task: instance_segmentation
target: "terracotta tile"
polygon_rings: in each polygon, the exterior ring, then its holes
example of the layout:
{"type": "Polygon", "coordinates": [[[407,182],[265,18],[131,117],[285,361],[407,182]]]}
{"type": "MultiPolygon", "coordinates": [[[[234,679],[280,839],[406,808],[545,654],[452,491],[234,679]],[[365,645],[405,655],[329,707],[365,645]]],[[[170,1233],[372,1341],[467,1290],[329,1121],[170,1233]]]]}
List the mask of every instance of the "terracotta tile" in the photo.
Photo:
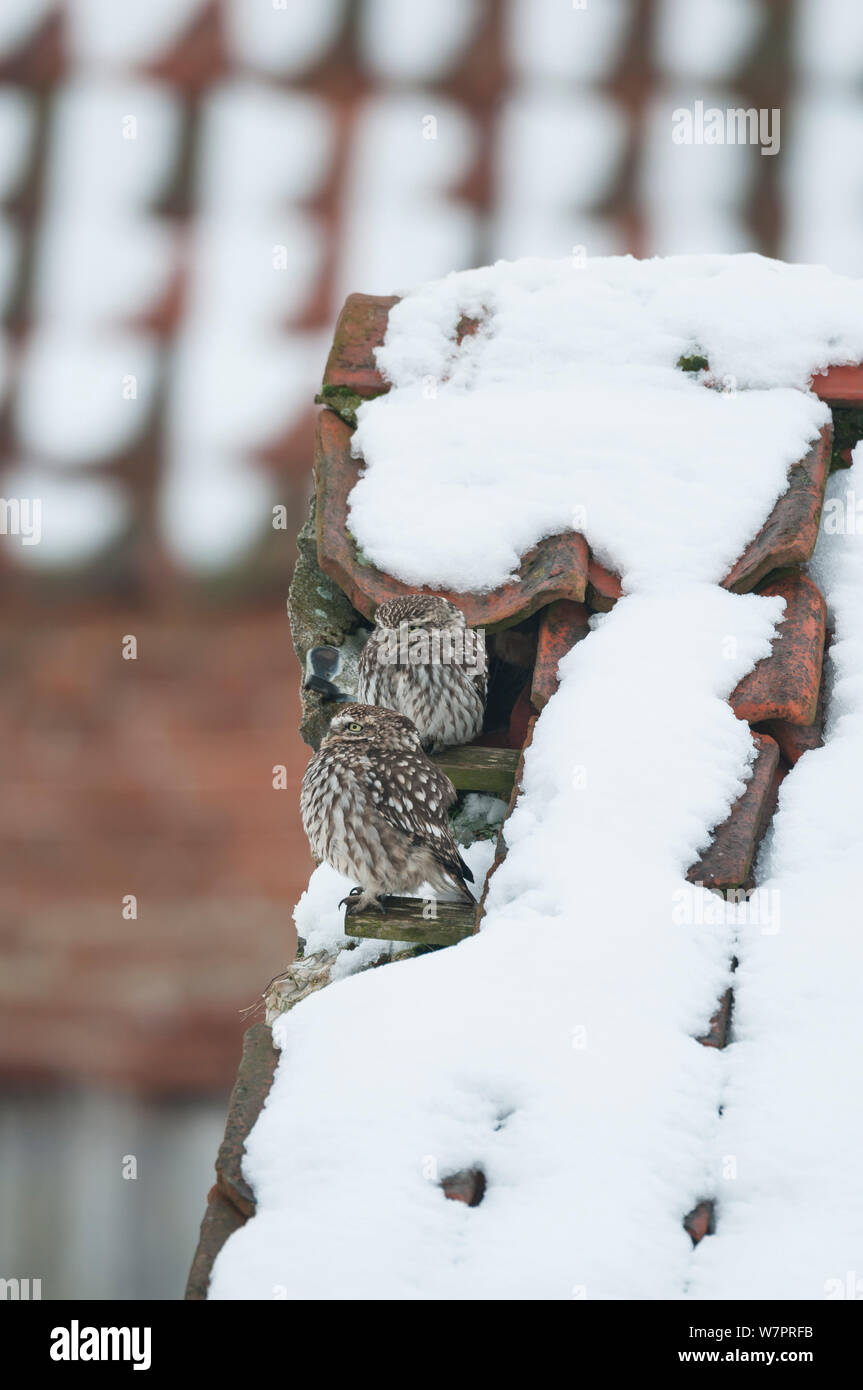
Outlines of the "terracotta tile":
{"type": "Polygon", "coordinates": [[[806,457],[790,468],[788,488],[778,500],[763,527],[736,562],[721,584],[733,592],[749,592],[770,572],[788,565],[804,563],[811,557],[817,538],[826,483],[830,466],[832,431],[827,425],[806,457]]]}
{"type": "Polygon", "coordinates": [[[689,1235],[695,1247],[706,1235],[713,1234],[715,1227],[715,1206],[713,1200],[703,1200],[685,1217],[683,1222],[684,1228],[689,1235]]]}
{"type": "Polygon", "coordinates": [[[486,1186],[486,1177],[479,1169],[460,1171],[442,1180],[441,1185],[445,1194],[448,1199],[461,1202],[471,1207],[477,1206],[482,1200],[486,1186]]]}
{"type": "Polygon", "coordinates": [[[758,728],[777,742],[782,756],[792,768],[804,753],[822,746],[825,722],[823,669],[818,694],[815,719],[810,726],[799,726],[784,720],[768,720],[758,728]]]}
{"type": "Polygon", "coordinates": [[[832,366],[824,373],[816,374],[811,380],[811,388],[818,397],[832,406],[849,407],[863,407],[863,364],[845,366],[832,366]]]}
{"type": "Polygon", "coordinates": [[[620,578],[604,566],[591,554],[589,561],[587,600],[591,608],[597,611],[610,611],[622,594],[620,578]]]}
{"type": "Polygon", "coordinates": [[[731,1014],[733,1005],[733,991],[729,988],[723,995],[718,1008],[711,1019],[706,1033],[697,1039],[704,1046],[721,1049],[727,1046],[731,1014]]]}
{"type": "Polygon", "coordinates": [[[766,735],[754,734],[757,752],[752,774],[744,792],[734,805],[728,818],[714,830],[712,842],[695,865],[688,870],[687,877],[691,883],[701,883],[708,888],[736,888],[746,884],[758,844],[773,808],[778,787],[779,759],[778,745],[766,735]]]}
{"type": "Polygon", "coordinates": [[[533,678],[530,693],[530,700],[536,712],[541,711],[558,687],[557,669],[560,659],[578,642],[588,635],[590,614],[584,604],[566,600],[558,600],[541,611],[533,678]]]}
{"type": "Polygon", "coordinates": [[[214,1185],[208,1194],[207,1205],[201,1225],[199,1240],[190,1271],[184,1297],[186,1301],[206,1301],[213,1264],[217,1256],[230,1236],[245,1223],[246,1217],[235,1207],[218,1187],[214,1185]]]}
{"type": "Polygon", "coordinates": [[[256,1205],[254,1195],[242,1172],[242,1160],[245,1150],[245,1142],[261,1111],[271,1086],[279,1055],[273,1044],[270,1028],[264,1023],[255,1023],[244,1034],[242,1057],[231,1097],[224,1138],[219,1149],[216,1165],[218,1187],[246,1218],[254,1215],[256,1205]]]}
{"type": "Polygon", "coordinates": [[[377,296],[355,293],[348,296],[337,321],[333,343],[326,365],[323,380],[324,391],[341,389],[369,399],[388,390],[388,385],[378,371],[375,362],[375,349],[382,345],[386,331],[389,311],[398,301],[398,296],[377,296]]]}
{"type": "Polygon", "coordinates": [[[475,923],[475,932],[479,931],[484,914],[491,878],[505,858],[506,852],[505,829],[506,821],[514,808],[521,790],[526,750],[530,747],[538,715],[529,720],[516,771],[506,813],[497,837],[493,862],[487,874],[483,890],[477,905],[475,923]]]}
{"type": "Polygon", "coordinates": [[[800,573],[790,573],[759,587],[757,591],[760,595],[779,595],[787,599],[784,620],[779,626],[770,656],[763,659],[743,679],[728,699],[737,717],[759,724],[770,719],[780,719],[799,726],[809,726],[815,721],[821,676],[826,624],[826,608],[823,597],[811,579],[800,573]]]}

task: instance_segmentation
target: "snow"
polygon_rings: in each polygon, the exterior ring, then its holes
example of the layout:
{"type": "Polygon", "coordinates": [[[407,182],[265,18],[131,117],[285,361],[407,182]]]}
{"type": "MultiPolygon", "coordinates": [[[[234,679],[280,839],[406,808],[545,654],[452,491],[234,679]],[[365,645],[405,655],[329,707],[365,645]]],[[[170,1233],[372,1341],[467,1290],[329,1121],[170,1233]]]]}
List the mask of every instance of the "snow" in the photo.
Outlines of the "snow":
{"type": "Polygon", "coordinates": [[[22,361],[15,412],[18,437],[24,450],[35,458],[66,467],[106,463],[141,436],[152,402],[157,376],[156,345],[146,336],[127,333],[81,334],[74,326],[40,329],[29,342],[22,361]]]}
{"type": "Polygon", "coordinates": [[[175,161],[180,125],[180,106],[168,89],[154,82],[79,76],[60,86],[52,112],[46,182],[53,206],[101,213],[110,209],[137,210],[163,193],[175,161]]]}
{"type": "MultiPolygon", "coordinates": [[[[706,146],[675,144],[670,136],[673,111],[692,108],[693,98],[702,96],[702,92],[682,85],[667,89],[650,103],[643,141],[643,155],[638,173],[639,194],[644,205],[647,243],[652,248],[661,248],[664,254],[700,254],[748,250],[752,240],[747,215],[752,184],[759,171],[750,146],[729,144],[706,146]]],[[[706,105],[724,110],[738,106],[738,97],[729,91],[713,91],[706,105]]]]}
{"type": "Polygon", "coordinates": [[[511,0],[507,7],[508,49],[520,77],[529,82],[566,81],[599,82],[609,75],[624,43],[632,13],[628,0],[603,0],[602,4],[588,2],[578,5],[569,0],[511,0]]]}
{"type": "Polygon", "coordinates": [[[83,328],[101,324],[123,324],[154,306],[166,291],[176,262],[176,233],[167,220],[116,212],[95,216],[68,209],[48,213],[40,228],[35,279],[35,307],[41,324],[64,322],[83,328]]]}
{"type": "Polygon", "coordinates": [[[413,94],[374,97],[362,105],[354,127],[352,155],[344,189],[345,221],[337,300],[361,284],[366,293],[388,294],[471,261],[478,216],[464,201],[454,198],[451,191],[470,171],[477,149],[477,130],[461,106],[437,97],[413,94]]]}
{"type": "Polygon", "coordinates": [[[500,210],[505,211],[510,201],[516,205],[539,206],[545,216],[597,201],[611,190],[619,171],[619,163],[625,147],[626,123],[618,105],[606,98],[590,94],[574,97],[561,92],[521,94],[511,99],[504,108],[499,133],[498,175],[501,182],[500,210]]]}
{"type": "Polygon", "coordinates": [[[736,71],[750,51],[764,21],[763,8],[753,0],[662,0],[658,12],[656,44],[660,63],[665,70],[677,76],[687,76],[707,81],[723,78],[736,71]]]}
{"type": "MultiPolygon", "coordinates": [[[[131,518],[131,506],[121,484],[115,480],[98,476],[70,477],[39,465],[20,463],[5,471],[0,478],[0,494],[5,498],[28,499],[39,504],[38,543],[25,545],[17,536],[4,537],[5,550],[14,552],[15,564],[36,569],[83,566],[94,561],[102,552],[119,539],[131,518]]],[[[36,516],[31,508],[29,518],[36,516]]]]}
{"type": "Polygon", "coordinates": [[[786,213],[783,241],[784,254],[793,259],[819,258],[841,273],[858,276],[863,274],[863,245],[859,230],[859,211],[863,198],[863,167],[859,158],[863,142],[863,109],[857,96],[835,86],[824,91],[802,92],[796,103],[793,140],[782,173],[782,190],[786,213]]]}
{"type": "Polygon", "coordinates": [[[271,521],[270,507],[281,500],[271,476],[247,456],[299,422],[319,381],[319,364],[326,347],[321,333],[294,335],[263,331],[256,325],[219,316],[219,306],[210,306],[212,312],[187,325],[176,340],[172,372],[172,391],[167,406],[166,468],[159,503],[160,524],[168,548],[184,566],[207,573],[238,559],[262,534],[271,521]]]}
{"type": "Polygon", "coordinates": [[[674,556],[666,572],[706,579],[720,579],[783,489],[788,468],[827,417],[824,408],[798,390],[818,365],[863,355],[863,288],[817,268],[785,267],[756,256],[635,261],[630,258],[555,262],[526,261],[455,275],[406,299],[391,312],[388,336],[377,361],[396,389],[360,409],[354,447],[366,467],[350,498],[349,526],[369,560],[407,582],[478,591],[495,587],[514,575],[521,555],[543,537],[571,528],[578,508],[583,531],[602,558],[614,558],[627,588],[641,581],[658,549],[674,556]],[[717,381],[751,390],[710,391],[673,366],[695,343],[707,354],[717,381]],[[491,313],[493,326],[454,345],[453,332],[461,314],[491,313]],[[662,454],[666,489],[644,493],[658,454],[662,454]],[[693,507],[685,528],[678,508],[693,507]],[[613,467],[619,485],[610,490],[607,479],[613,467]],[[534,482],[525,490],[525,468],[534,482]]]}
{"type": "MultiPolygon", "coordinates": [[[[332,953],[340,952],[329,978],[334,982],[363,970],[382,956],[405,947],[404,943],[346,937],[343,931],[344,909],[337,904],[354,888],[354,883],[326,864],[321,864],[312,872],[307,890],[301,896],[293,915],[298,934],[305,940],[305,957],[322,950],[332,953]]],[[[494,840],[477,840],[473,844],[461,846],[462,855],[474,874],[474,892],[481,885],[491,865],[494,853],[494,840]]],[[[498,807],[502,804],[493,798],[482,798],[498,807]]],[[[485,812],[490,816],[498,813],[490,807],[485,812]]],[[[468,797],[467,802],[481,799],[468,797]]]]}
{"type": "Polygon", "coordinates": [[[424,0],[365,0],[359,12],[359,36],[363,66],[385,80],[420,83],[434,80],[451,72],[456,66],[476,28],[481,10],[476,0],[438,0],[431,6],[424,0]]]}
{"type": "Polygon", "coordinates": [[[17,187],[25,172],[31,149],[34,123],[33,99],[20,90],[8,86],[0,88],[0,200],[7,198],[17,187]]]}
{"type": "Polygon", "coordinates": [[[0,213],[0,314],[4,313],[11,300],[15,288],[16,278],[20,262],[21,246],[20,230],[9,217],[0,213]]]}
{"type": "Polygon", "coordinates": [[[32,35],[57,6],[56,0],[4,0],[4,4],[0,7],[0,54],[5,55],[12,53],[32,35]]]}
{"type": "Polygon", "coordinates": [[[261,469],[251,466],[246,459],[227,453],[225,449],[171,448],[168,453],[166,470],[158,498],[159,528],[167,549],[183,566],[200,574],[215,573],[242,559],[253,544],[261,539],[271,519],[271,508],[278,500],[274,479],[261,469]]]}
{"type": "Polygon", "coordinates": [[[285,200],[299,201],[311,198],[319,191],[329,168],[333,143],[332,114],[322,100],[309,95],[264,89],[249,81],[236,81],[214,88],[206,99],[198,171],[198,203],[205,214],[231,214],[277,207],[285,200]]]}
{"type": "Polygon", "coordinates": [[[288,208],[265,213],[199,218],[190,239],[192,268],[188,309],[188,320],[198,328],[202,320],[220,322],[222,327],[239,322],[273,325],[299,314],[316,285],[325,250],[316,220],[300,211],[288,208]]]}
{"type": "Polygon", "coordinates": [[[318,0],[311,6],[304,0],[227,0],[225,8],[226,30],[230,51],[242,63],[267,73],[299,74],[323,57],[344,23],[347,0],[318,0]]]}
{"type": "Polygon", "coordinates": [[[65,0],[68,15],[71,53],[77,63],[96,66],[144,64],[155,60],[190,27],[203,8],[204,0],[149,0],[142,6],[117,4],[117,0],[65,0]]]}
{"type": "MultiPolygon", "coordinates": [[[[837,750],[807,755],[786,782],[768,869],[781,887],[781,929],[742,925],[685,875],[744,788],[755,752],[748,726],[734,717],[726,697],[769,648],[784,615],[783,599],[726,593],[717,583],[757,529],[828,413],[804,388],[815,367],[863,355],[859,286],[817,270],[746,258],[501,265],[424,287],[396,309],[380,360],[395,387],[360,413],[366,477],[355,491],[351,523],[403,577],[496,584],[531,541],[578,519],[599,555],[623,574],[624,597],[560,663],[560,686],[536,722],[519,801],[506,826],[507,856],[491,881],[482,931],[453,948],[346,977],[307,998],[274,1026],[281,1057],[270,1097],[248,1141],[245,1170],[255,1189],[259,1213],[223,1247],[212,1274],[213,1299],[668,1299],[745,1296],[748,1290],[816,1298],[818,1281],[853,1270],[860,1211],[854,1167],[862,1133],[849,1099],[859,1074],[853,894],[861,708],[860,556],[851,540],[827,582],[840,629],[832,728],[837,750]],[[681,1221],[699,1199],[717,1192],[717,1162],[737,1157],[739,1177],[721,1203],[729,1221],[694,1253],[681,1221]],[[731,978],[734,951],[741,957],[735,1042],[725,1054],[697,1043],[731,978]],[[444,1199],[440,1178],[475,1165],[487,1175],[487,1193],[475,1210],[444,1199]],[[699,345],[726,391],[675,370],[677,355],[699,345]],[[453,330],[461,313],[484,311],[487,327],[456,351],[453,330]],[[399,452],[401,505],[387,470],[399,452]]],[[[332,875],[319,871],[296,919],[331,944],[339,928],[332,875]]]]}
{"type": "Polygon", "coordinates": [[[794,57],[798,66],[806,75],[827,83],[858,81],[863,71],[863,8],[852,0],[798,0],[795,10],[794,41],[794,57]]]}
{"type": "Polygon", "coordinates": [[[758,867],[761,884],[779,903],[779,931],[741,931],[735,947],[740,962],[735,979],[734,1042],[723,1057],[723,1114],[713,1148],[713,1187],[718,1189],[721,1236],[703,1243],[695,1253],[692,1293],[698,1298],[826,1298],[863,1274],[863,1197],[858,1174],[863,1134],[858,1096],[863,1059],[857,983],[863,973],[863,949],[858,912],[863,796],[863,520],[855,505],[863,497],[863,447],[857,447],[851,472],[839,471],[829,481],[825,518],[835,498],[851,526],[833,535],[822,525],[812,572],[827,600],[836,633],[829,660],[832,687],[826,746],[806,753],[784,782],[772,835],[758,867]]]}

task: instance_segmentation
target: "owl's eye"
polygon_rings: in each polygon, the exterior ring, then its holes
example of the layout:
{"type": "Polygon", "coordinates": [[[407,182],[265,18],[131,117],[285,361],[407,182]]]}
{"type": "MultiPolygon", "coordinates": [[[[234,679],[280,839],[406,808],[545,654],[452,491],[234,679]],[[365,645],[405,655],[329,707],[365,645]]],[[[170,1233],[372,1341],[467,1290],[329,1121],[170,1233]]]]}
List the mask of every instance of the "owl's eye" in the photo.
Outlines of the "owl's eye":
{"type": "Polygon", "coordinates": [[[422,624],[418,623],[409,623],[407,626],[409,632],[412,632],[422,630],[422,624]]]}
{"type": "Polygon", "coordinates": [[[356,733],[362,731],[362,724],[358,722],[354,721],[346,725],[347,731],[356,733]]]}

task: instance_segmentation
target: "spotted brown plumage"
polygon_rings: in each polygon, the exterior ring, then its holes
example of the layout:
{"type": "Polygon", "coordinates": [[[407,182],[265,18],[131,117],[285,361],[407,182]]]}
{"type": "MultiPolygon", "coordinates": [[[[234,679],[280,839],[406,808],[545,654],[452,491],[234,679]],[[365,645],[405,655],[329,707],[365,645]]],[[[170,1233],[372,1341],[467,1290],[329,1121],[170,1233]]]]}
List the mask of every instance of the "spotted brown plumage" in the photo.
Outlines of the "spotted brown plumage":
{"type": "Polygon", "coordinates": [[[302,821],[314,855],[357,883],[359,887],[347,902],[351,913],[372,906],[381,907],[384,895],[413,895],[427,882],[436,895],[451,897],[455,892],[464,903],[475,902],[465,883],[474,877],[461,857],[450,830],[447,812],[457,795],[450,781],[423,752],[418,731],[410,719],[396,712],[362,703],[342,705],[304,775],[300,802],[302,821]]]}
{"type": "Polygon", "coordinates": [[[432,751],[469,742],[482,731],[487,682],[486,658],[482,634],[468,629],[462,611],[449,601],[432,595],[412,594],[382,603],[375,615],[375,626],[361,653],[359,665],[358,700],[395,710],[409,717],[418,729],[424,747],[432,751]]]}

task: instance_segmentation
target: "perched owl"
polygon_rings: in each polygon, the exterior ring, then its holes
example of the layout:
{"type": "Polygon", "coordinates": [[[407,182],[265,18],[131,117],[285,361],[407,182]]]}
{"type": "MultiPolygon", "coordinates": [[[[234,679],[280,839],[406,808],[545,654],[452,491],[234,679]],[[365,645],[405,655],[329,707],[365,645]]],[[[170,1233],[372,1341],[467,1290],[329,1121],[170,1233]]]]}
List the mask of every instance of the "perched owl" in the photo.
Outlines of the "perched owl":
{"type": "Polygon", "coordinates": [[[360,655],[357,700],[393,709],[407,716],[416,724],[424,747],[431,751],[472,741],[482,730],[486,695],[487,673],[483,634],[468,628],[462,611],[447,600],[430,595],[416,594],[387,601],[377,609],[373,630],[360,655]]]}
{"type": "Polygon", "coordinates": [[[413,895],[427,882],[437,895],[452,897],[454,889],[463,902],[473,905],[474,899],[465,883],[474,877],[460,855],[449,826],[447,811],[457,795],[450,781],[423,752],[418,731],[409,719],[391,710],[360,704],[345,704],[339,710],[303,778],[300,804],[303,823],[314,856],[360,884],[345,901],[351,913],[372,906],[385,909],[383,895],[413,895]]]}

